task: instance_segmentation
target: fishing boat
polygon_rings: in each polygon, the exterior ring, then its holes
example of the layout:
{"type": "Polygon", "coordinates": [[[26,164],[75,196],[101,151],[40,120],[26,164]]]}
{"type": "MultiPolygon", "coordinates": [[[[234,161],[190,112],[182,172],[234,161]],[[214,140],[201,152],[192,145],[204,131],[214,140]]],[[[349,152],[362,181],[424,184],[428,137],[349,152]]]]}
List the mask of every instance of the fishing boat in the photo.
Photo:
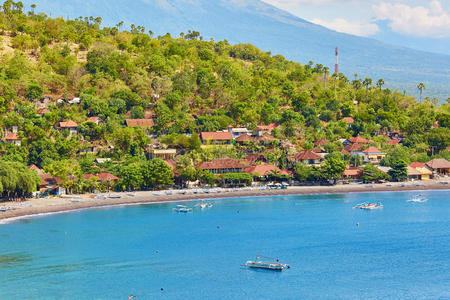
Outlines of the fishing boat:
{"type": "Polygon", "coordinates": [[[358,204],[352,208],[357,208],[361,209],[370,210],[376,209],[383,208],[383,207],[382,203],[373,201],[368,201],[358,204]]]}
{"type": "Polygon", "coordinates": [[[210,208],[214,205],[213,204],[209,202],[203,200],[202,202],[197,205],[201,207],[201,209],[210,208]]]}
{"type": "Polygon", "coordinates": [[[108,198],[113,198],[111,199],[117,198],[121,198],[121,196],[117,194],[108,194],[108,198]]]}
{"type": "Polygon", "coordinates": [[[415,195],[410,199],[407,200],[407,202],[414,202],[421,203],[426,202],[429,200],[422,194],[419,194],[415,195]]]}
{"type": "MultiPolygon", "coordinates": [[[[273,262],[263,261],[260,259],[264,257],[263,256],[259,255],[257,255],[255,260],[253,261],[250,260],[240,266],[245,266],[251,268],[265,269],[278,271],[282,271],[287,268],[290,268],[290,265],[286,264],[279,263],[278,259],[277,259],[273,262]]],[[[272,259],[274,258],[267,257],[265,257],[264,258],[272,259]]]]}
{"type": "Polygon", "coordinates": [[[192,212],[192,208],[189,208],[184,205],[177,205],[173,210],[177,212],[184,213],[192,212]]]}

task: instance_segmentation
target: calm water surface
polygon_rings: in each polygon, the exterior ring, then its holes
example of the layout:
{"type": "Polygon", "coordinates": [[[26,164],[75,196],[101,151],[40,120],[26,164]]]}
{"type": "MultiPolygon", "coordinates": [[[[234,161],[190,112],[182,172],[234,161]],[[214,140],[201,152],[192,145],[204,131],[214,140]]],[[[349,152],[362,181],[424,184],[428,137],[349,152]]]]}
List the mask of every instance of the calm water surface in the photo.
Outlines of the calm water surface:
{"type": "Polygon", "coordinates": [[[0,226],[0,299],[127,299],[128,295],[136,295],[140,299],[450,299],[450,191],[423,191],[430,201],[424,203],[409,203],[405,201],[418,192],[295,196],[214,200],[214,207],[185,214],[172,212],[175,203],[92,210],[32,219],[0,226]],[[282,272],[249,270],[239,265],[257,254],[279,258],[281,262],[290,264],[292,268],[282,272]],[[385,207],[381,210],[367,211],[352,209],[352,205],[370,199],[382,201],[385,207]]]}

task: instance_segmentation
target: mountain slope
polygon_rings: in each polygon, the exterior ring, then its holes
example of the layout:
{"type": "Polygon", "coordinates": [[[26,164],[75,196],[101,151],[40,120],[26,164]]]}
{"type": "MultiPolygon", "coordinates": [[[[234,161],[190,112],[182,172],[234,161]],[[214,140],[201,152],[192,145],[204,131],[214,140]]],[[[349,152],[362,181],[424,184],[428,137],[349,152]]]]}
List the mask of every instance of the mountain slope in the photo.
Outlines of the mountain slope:
{"type": "Polygon", "coordinates": [[[447,98],[450,94],[450,56],[430,53],[389,45],[370,39],[339,33],[308,22],[258,0],[219,0],[215,1],[205,0],[137,0],[133,1],[117,0],[94,0],[87,3],[81,0],[74,0],[70,2],[63,0],[25,0],[25,6],[36,2],[38,11],[42,10],[54,17],[59,16],[74,18],[80,16],[99,16],[103,18],[103,24],[111,26],[123,20],[127,24],[143,25],[157,34],[164,34],[168,32],[175,36],[190,29],[200,31],[205,39],[213,38],[217,40],[227,39],[230,43],[251,43],[274,54],[281,54],[291,59],[306,63],[311,60],[328,66],[333,70],[334,60],[334,46],[340,46],[340,71],[352,79],[355,72],[362,77],[383,78],[388,87],[408,90],[409,94],[417,95],[416,85],[420,82],[424,82],[427,88],[423,96],[436,96],[442,100],[447,98]]]}

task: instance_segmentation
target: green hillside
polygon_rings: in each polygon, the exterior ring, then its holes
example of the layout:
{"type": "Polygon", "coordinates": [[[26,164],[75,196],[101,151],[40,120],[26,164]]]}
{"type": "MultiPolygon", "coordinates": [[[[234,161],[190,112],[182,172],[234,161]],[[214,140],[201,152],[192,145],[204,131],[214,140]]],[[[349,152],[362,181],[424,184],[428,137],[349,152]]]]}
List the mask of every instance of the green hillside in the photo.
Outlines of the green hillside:
{"type": "MultiPolygon", "coordinates": [[[[432,155],[448,156],[446,149],[450,142],[449,104],[438,106],[436,99],[416,99],[383,88],[383,80],[365,78],[363,73],[349,79],[341,74],[334,75],[320,64],[302,65],[262,51],[249,44],[230,45],[227,41],[204,41],[198,32],[187,31],[178,38],[167,36],[155,36],[139,25],[126,32],[120,25],[110,28],[101,26],[101,18],[80,18],[76,20],[53,19],[41,14],[23,11],[20,2],[6,1],[0,15],[1,48],[0,83],[0,107],[4,141],[0,149],[2,163],[14,162],[28,166],[34,164],[46,172],[61,178],[65,187],[75,192],[87,191],[96,188],[94,181],[84,178],[83,174],[97,174],[105,170],[119,176],[118,189],[151,188],[169,183],[171,179],[154,177],[165,172],[171,177],[170,172],[156,160],[147,160],[145,155],[151,147],[178,149],[175,159],[179,172],[187,178],[192,167],[217,157],[244,158],[249,154],[263,153],[271,163],[300,173],[299,169],[286,164],[286,156],[305,149],[312,149],[316,140],[328,140],[323,149],[332,154],[343,149],[340,140],[358,136],[366,137],[375,146],[388,154],[383,164],[392,165],[398,161],[428,161],[432,155]],[[281,124],[272,133],[275,142],[263,145],[251,142],[240,146],[233,143],[231,147],[200,147],[199,133],[226,130],[229,125],[253,129],[259,125],[273,123],[281,124]],[[396,131],[402,138],[400,145],[391,146],[386,136],[396,131]],[[127,126],[126,119],[148,120],[144,126],[127,126]],[[95,158],[111,158],[103,164],[94,162],[95,158]],[[73,133],[70,125],[67,120],[77,124],[73,133]],[[350,117],[355,121],[348,125],[344,117],[350,117]]],[[[21,195],[30,189],[25,188],[17,193],[21,195]]],[[[2,190],[6,191],[7,183],[2,182],[2,190]]]]}

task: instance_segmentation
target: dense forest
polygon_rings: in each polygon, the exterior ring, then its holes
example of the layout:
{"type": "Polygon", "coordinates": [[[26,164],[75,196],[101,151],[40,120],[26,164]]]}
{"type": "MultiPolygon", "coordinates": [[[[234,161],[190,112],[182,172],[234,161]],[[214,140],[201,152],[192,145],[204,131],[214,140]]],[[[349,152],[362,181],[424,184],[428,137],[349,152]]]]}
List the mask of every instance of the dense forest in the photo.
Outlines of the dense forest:
{"type": "MultiPolygon", "coordinates": [[[[173,183],[172,170],[159,159],[148,160],[145,154],[149,144],[178,149],[176,158],[177,173],[189,179],[203,178],[210,183],[211,176],[204,173],[194,174],[199,163],[217,158],[243,158],[249,153],[264,153],[270,162],[287,169],[285,157],[293,152],[314,148],[314,141],[328,140],[324,148],[331,156],[344,148],[339,140],[360,136],[368,139],[387,155],[381,164],[392,167],[399,162],[425,162],[434,157],[450,158],[450,103],[439,105],[436,99],[419,99],[385,88],[383,79],[372,79],[356,74],[351,78],[330,72],[328,67],[311,62],[302,64],[286,60],[283,56],[261,51],[250,44],[231,45],[226,41],[204,41],[199,32],[189,30],[178,37],[156,36],[147,28],[133,24],[127,31],[121,22],[113,27],[103,27],[101,17],[80,17],[74,20],[51,18],[35,11],[37,7],[24,8],[22,3],[9,0],[3,3],[0,18],[0,124],[5,136],[15,132],[20,143],[3,142],[0,146],[0,164],[6,166],[0,175],[0,190],[9,196],[11,191],[21,195],[32,191],[40,182],[26,167],[33,164],[50,174],[61,178],[65,187],[74,192],[90,191],[98,187],[95,181],[83,178],[84,174],[112,173],[120,178],[117,189],[147,189],[173,183]],[[273,123],[280,124],[271,134],[278,142],[271,147],[251,144],[228,147],[201,147],[199,133],[226,130],[229,125],[253,129],[258,126],[273,123]],[[148,128],[126,126],[125,119],[153,119],[155,124],[148,128]],[[387,133],[397,132],[404,137],[401,144],[394,146],[388,143],[387,133]],[[77,135],[60,128],[59,124],[70,120],[78,124],[77,135]],[[22,166],[23,172],[7,172],[16,169],[11,163],[22,166]],[[351,125],[342,120],[350,116],[354,121],[351,125]],[[109,158],[103,163],[96,163],[95,158],[109,158]],[[100,122],[91,121],[97,116],[100,122]],[[96,148],[87,153],[86,148],[96,148]]],[[[292,168],[299,177],[313,171],[300,166],[292,168]]],[[[348,164],[351,158],[343,157],[343,163],[348,164]]],[[[427,87],[416,83],[421,91],[427,87]]]]}

